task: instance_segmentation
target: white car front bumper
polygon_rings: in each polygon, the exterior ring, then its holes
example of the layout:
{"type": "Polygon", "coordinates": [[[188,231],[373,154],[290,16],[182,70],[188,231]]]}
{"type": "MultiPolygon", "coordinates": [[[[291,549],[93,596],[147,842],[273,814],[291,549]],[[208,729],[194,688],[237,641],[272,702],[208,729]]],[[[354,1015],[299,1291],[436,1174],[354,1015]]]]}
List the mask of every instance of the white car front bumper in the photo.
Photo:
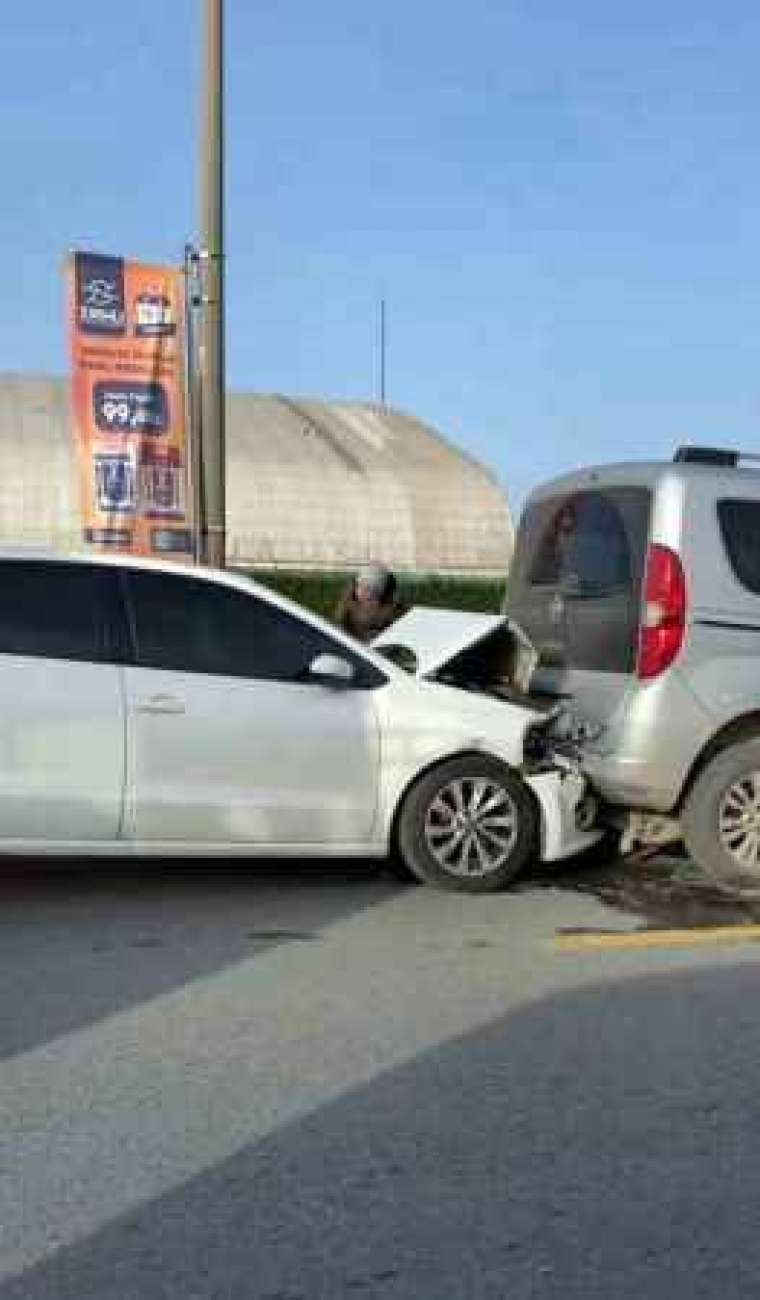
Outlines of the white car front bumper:
{"type": "Polygon", "coordinates": [[[548,771],[525,775],[525,780],[539,800],[542,816],[540,856],[544,862],[559,861],[580,853],[592,846],[602,838],[603,831],[593,826],[596,808],[585,777],[573,769],[556,768],[548,771]]]}

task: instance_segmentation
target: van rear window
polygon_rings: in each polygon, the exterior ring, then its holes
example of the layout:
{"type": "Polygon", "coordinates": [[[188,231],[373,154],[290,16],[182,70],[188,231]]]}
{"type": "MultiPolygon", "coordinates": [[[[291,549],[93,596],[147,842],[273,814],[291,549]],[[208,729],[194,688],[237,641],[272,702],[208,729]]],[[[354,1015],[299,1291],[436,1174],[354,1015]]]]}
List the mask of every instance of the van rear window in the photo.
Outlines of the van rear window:
{"type": "Polygon", "coordinates": [[[533,586],[562,585],[569,591],[588,596],[599,595],[631,585],[632,576],[631,552],[622,515],[615,503],[603,493],[590,492],[567,498],[558,510],[551,513],[530,572],[529,581],[533,586]]]}
{"type": "Polygon", "coordinates": [[[720,530],[726,552],[733,571],[739,582],[752,593],[760,595],[760,501],[744,499],[724,499],[718,502],[717,508],[720,530]]]}
{"type": "Polygon", "coordinates": [[[544,665],[616,673],[633,672],[638,645],[641,588],[648,541],[651,495],[647,489],[636,487],[611,487],[583,490],[533,503],[527,508],[520,525],[508,588],[506,608],[532,639],[544,665]]]}

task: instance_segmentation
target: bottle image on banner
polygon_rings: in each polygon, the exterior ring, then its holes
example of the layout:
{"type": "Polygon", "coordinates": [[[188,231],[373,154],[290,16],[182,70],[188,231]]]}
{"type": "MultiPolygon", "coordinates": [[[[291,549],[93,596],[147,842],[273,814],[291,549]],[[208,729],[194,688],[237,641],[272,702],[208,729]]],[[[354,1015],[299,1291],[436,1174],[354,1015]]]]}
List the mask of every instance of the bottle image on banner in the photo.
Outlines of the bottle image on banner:
{"type": "Polygon", "coordinates": [[[147,443],[142,446],[139,470],[139,498],[142,510],[146,517],[157,519],[184,518],[186,511],[187,476],[179,449],[172,447],[162,447],[147,443]]]}

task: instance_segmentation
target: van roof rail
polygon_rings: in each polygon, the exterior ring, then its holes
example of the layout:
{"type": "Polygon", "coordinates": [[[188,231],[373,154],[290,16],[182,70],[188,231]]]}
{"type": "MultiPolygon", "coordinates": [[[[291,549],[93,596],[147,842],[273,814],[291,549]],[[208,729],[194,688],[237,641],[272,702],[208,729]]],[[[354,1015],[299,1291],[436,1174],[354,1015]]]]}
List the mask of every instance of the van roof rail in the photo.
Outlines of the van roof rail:
{"type": "Polygon", "coordinates": [[[753,453],[727,449],[696,446],[681,446],[676,450],[673,460],[677,463],[686,463],[725,468],[738,468],[741,461],[760,464],[760,453],[753,453]]]}

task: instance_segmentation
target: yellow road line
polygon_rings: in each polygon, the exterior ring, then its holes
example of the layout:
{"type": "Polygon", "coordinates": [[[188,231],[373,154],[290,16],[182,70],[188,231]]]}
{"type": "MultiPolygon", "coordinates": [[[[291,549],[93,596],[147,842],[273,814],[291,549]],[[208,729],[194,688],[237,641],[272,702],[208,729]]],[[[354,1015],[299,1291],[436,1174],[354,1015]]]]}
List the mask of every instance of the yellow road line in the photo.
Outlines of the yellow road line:
{"type": "Polygon", "coordinates": [[[718,927],[704,927],[687,930],[657,930],[625,932],[564,934],[555,936],[554,945],[558,950],[565,951],[633,949],[644,949],[660,947],[684,947],[739,944],[746,942],[760,941],[760,925],[738,925],[718,927]]]}

